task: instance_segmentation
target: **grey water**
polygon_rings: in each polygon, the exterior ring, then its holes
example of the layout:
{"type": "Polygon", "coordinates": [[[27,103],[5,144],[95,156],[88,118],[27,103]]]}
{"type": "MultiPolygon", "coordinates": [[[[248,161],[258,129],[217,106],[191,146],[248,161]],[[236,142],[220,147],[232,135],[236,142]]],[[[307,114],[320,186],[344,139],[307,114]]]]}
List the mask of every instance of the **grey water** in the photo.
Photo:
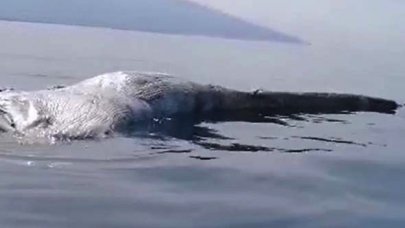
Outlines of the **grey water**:
{"type": "MultiPolygon", "coordinates": [[[[317,115],[275,116],[261,123],[233,122],[203,123],[195,126],[188,123],[162,123],[159,131],[99,140],[87,140],[57,143],[53,145],[41,143],[23,143],[8,135],[0,135],[0,227],[9,227],[402,227],[405,223],[405,152],[405,111],[401,109],[395,114],[360,113],[317,115]]],[[[156,34],[95,28],[10,22],[2,21],[0,25],[0,86],[28,90],[71,84],[101,73],[120,70],[157,71],[171,73],[187,79],[203,83],[212,83],[243,90],[263,89],[285,91],[326,91],[358,93],[389,98],[404,103],[403,88],[405,68],[403,62],[405,51],[398,46],[375,45],[371,47],[361,42],[346,46],[332,46],[316,43],[309,45],[294,45],[278,43],[237,41],[203,37],[162,35],[156,34]]]]}

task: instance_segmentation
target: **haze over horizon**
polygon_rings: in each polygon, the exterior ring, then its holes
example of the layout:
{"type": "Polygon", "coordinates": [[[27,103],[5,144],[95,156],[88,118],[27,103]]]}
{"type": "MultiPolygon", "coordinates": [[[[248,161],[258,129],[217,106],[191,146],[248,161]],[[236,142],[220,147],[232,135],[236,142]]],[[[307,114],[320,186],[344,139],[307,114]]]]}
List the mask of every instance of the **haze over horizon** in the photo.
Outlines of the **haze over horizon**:
{"type": "Polygon", "coordinates": [[[282,32],[293,34],[311,43],[323,43],[334,46],[345,45],[351,45],[355,46],[367,44],[370,45],[381,45],[381,48],[395,44],[400,47],[405,39],[405,12],[405,1],[395,0],[344,0],[340,1],[332,0],[305,0],[307,1],[296,0],[190,0],[225,12],[256,24],[272,28],[282,32]]]}

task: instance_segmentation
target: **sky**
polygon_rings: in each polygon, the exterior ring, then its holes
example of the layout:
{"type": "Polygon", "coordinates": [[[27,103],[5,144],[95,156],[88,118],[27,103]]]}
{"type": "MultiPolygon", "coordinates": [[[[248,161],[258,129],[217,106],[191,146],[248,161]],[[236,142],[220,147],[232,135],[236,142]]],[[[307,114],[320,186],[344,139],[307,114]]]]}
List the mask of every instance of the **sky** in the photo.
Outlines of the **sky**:
{"type": "Polygon", "coordinates": [[[387,38],[392,41],[399,42],[405,40],[405,0],[247,0],[189,0],[218,9],[224,12],[238,16],[258,24],[270,27],[283,32],[296,35],[310,42],[322,42],[333,41],[335,39],[366,39],[372,42],[388,42],[387,38]]]}

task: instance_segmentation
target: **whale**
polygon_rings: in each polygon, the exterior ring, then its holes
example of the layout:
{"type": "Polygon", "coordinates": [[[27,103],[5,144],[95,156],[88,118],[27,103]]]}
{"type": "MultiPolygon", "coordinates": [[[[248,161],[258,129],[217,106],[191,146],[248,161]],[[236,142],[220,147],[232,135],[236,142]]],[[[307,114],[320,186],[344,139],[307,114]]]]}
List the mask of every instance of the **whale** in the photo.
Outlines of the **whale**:
{"type": "Polygon", "coordinates": [[[144,123],[164,118],[188,118],[192,117],[195,121],[216,120],[230,121],[235,120],[242,121],[255,115],[288,114],[312,113],[317,114],[359,112],[373,112],[393,114],[399,106],[396,101],[375,97],[354,94],[307,92],[303,93],[281,92],[258,90],[248,92],[236,90],[216,85],[195,83],[169,74],[149,72],[120,71],[99,75],[66,87],[60,86],[49,89],[31,91],[5,90],[0,90],[0,131],[22,136],[27,135],[34,135],[38,137],[81,139],[97,137],[105,137],[125,131],[130,125],[133,130],[144,123]]]}

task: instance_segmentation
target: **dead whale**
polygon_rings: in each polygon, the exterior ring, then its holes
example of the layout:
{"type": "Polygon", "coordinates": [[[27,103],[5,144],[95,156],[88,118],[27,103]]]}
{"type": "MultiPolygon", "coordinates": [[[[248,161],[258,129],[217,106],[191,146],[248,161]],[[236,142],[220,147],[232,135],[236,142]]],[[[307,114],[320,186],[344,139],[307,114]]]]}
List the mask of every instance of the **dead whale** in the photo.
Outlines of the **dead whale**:
{"type": "Polygon", "coordinates": [[[0,92],[0,130],[22,135],[33,135],[43,137],[87,138],[103,136],[122,131],[126,126],[161,118],[174,118],[184,116],[193,116],[198,122],[210,119],[225,120],[243,120],[257,114],[292,113],[329,113],[365,111],[387,113],[394,113],[399,106],[395,101],[361,95],[328,93],[299,93],[258,91],[250,92],[244,92],[213,85],[204,85],[180,79],[171,75],[159,73],[131,72],[115,72],[97,76],[67,87],[56,87],[48,90],[30,91],[23,91],[7,90],[0,92]]]}

